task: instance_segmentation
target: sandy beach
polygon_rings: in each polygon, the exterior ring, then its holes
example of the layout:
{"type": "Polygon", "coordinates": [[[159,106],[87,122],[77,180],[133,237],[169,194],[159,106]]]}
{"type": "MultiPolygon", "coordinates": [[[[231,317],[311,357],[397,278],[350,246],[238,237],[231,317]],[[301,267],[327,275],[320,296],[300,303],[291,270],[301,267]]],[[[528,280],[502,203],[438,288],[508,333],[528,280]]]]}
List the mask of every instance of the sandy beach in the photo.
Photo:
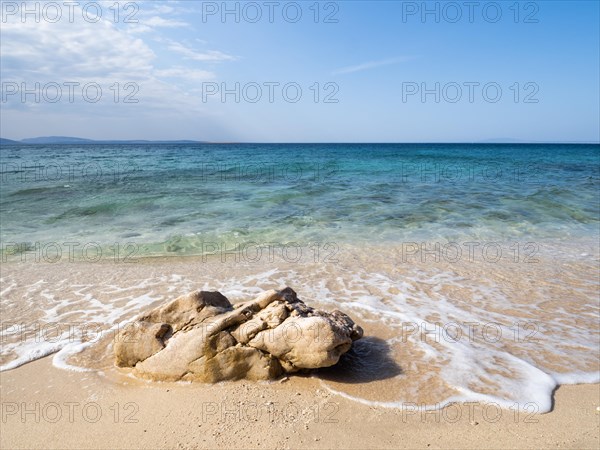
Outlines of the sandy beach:
{"type": "MultiPolygon", "coordinates": [[[[391,253],[382,259],[382,248],[374,256],[345,250],[337,264],[327,267],[321,263],[277,264],[283,272],[270,272],[258,264],[224,263],[217,258],[143,258],[132,264],[59,262],[55,264],[3,263],[3,364],[8,365],[17,356],[6,349],[29,345],[53,354],[0,373],[2,404],[2,448],[579,448],[599,448],[600,385],[562,385],[550,396],[550,412],[543,414],[546,389],[521,379],[533,392],[521,391],[514,402],[476,401],[457,402],[443,407],[445,399],[459,388],[443,379],[444,363],[421,355],[422,337],[412,332],[397,344],[379,348],[377,342],[392,342],[407,329],[393,326],[376,313],[344,307],[365,330],[365,337],[356,344],[377,349],[357,370],[347,363],[328,369],[268,382],[237,381],[214,384],[150,382],[133,378],[126,370],[114,368],[111,327],[194,288],[222,289],[237,300],[244,297],[233,279],[247,286],[270,288],[295,280],[301,294],[321,278],[339,283],[346,267],[352,274],[373,264],[381,274],[398,265],[391,253]],[[50,351],[55,342],[65,349],[87,339],[92,345],[63,354],[50,351]],[[23,303],[27,298],[36,299],[34,303],[23,303]],[[90,296],[97,301],[91,308],[90,296]]],[[[533,275],[538,283],[559,273],[571,283],[567,292],[576,293],[577,273],[584,280],[591,276],[572,261],[555,268],[556,264],[538,264],[529,271],[519,266],[519,276],[507,264],[495,266],[494,277],[484,269],[453,263],[454,276],[470,277],[474,283],[497,281],[523,303],[522,292],[533,275]]],[[[503,346],[515,354],[528,353],[553,370],[567,372],[566,362],[552,356],[543,339],[531,342],[506,338],[503,346]]],[[[502,361],[496,360],[497,365],[487,370],[486,385],[473,391],[509,396],[518,394],[496,386],[494,380],[518,387],[510,378],[493,378],[502,361]]],[[[314,292],[302,298],[327,310],[335,307],[314,292]]],[[[446,296],[465,299],[466,281],[461,290],[448,285],[446,296]]],[[[566,295],[558,285],[543,285],[553,298],[566,295]]],[[[591,372],[598,360],[592,355],[579,368],[591,372]]],[[[517,317],[535,319],[523,304],[517,317]]],[[[557,329],[539,328],[540,336],[551,336],[557,329]]],[[[581,302],[585,302],[587,284],[580,281],[581,302]]],[[[433,300],[436,292],[416,282],[433,300]]],[[[502,307],[488,302],[486,311],[502,307]]],[[[475,346],[483,343],[475,340],[462,343],[475,346]]],[[[451,342],[447,348],[451,351],[461,342],[451,342]]],[[[424,271],[430,263],[413,269],[424,271]]],[[[553,310],[546,305],[549,320],[553,310]]]]}
{"type": "Polygon", "coordinates": [[[372,449],[389,448],[532,448],[597,449],[599,444],[600,402],[600,385],[563,386],[555,391],[553,412],[545,414],[531,414],[475,404],[450,406],[442,410],[429,412],[415,412],[408,403],[404,409],[386,409],[359,404],[329,393],[315,378],[293,377],[287,382],[257,383],[243,381],[221,383],[214,385],[184,385],[172,383],[145,383],[133,380],[128,384],[115,383],[103,376],[92,373],[65,372],[53,367],[49,357],[0,374],[2,394],[2,421],[1,446],[6,449],[53,448],[117,448],[122,449],[145,448],[317,448],[321,449],[340,448],[372,449]]]}

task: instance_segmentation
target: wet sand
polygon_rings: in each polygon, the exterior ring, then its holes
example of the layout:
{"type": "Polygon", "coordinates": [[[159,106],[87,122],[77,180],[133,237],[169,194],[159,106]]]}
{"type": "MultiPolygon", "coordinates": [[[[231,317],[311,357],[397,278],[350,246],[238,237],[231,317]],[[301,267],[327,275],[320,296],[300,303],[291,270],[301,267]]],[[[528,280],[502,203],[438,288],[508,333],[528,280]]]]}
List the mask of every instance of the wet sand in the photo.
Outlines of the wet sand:
{"type": "Polygon", "coordinates": [[[11,261],[2,265],[2,365],[15,361],[21,344],[36,345],[50,354],[54,343],[93,341],[90,347],[62,358],[52,355],[0,373],[2,404],[2,448],[532,448],[599,448],[600,385],[562,385],[550,396],[556,382],[542,371],[518,372],[523,364],[567,377],[590,375],[589,383],[597,383],[598,351],[590,351],[598,335],[597,312],[597,255],[583,256],[542,254],[537,264],[517,264],[511,259],[493,265],[470,261],[425,263],[404,260],[398,249],[356,249],[341,251],[335,264],[313,260],[250,263],[189,258],[146,258],[129,265],[116,262],[36,264],[11,261]],[[193,289],[220,290],[234,302],[246,300],[257,292],[290,284],[307,304],[328,310],[341,308],[365,329],[365,337],[354,346],[365,351],[359,363],[349,358],[334,368],[267,383],[230,382],[213,385],[140,382],[112,366],[111,327],[193,289]],[[502,340],[479,334],[456,340],[451,328],[438,328],[434,334],[414,329],[417,319],[440,325],[473,321],[493,325],[505,333],[502,340]],[[442,407],[450,397],[467,391],[469,402],[442,407]],[[480,375],[461,387],[461,377],[477,370],[480,375]],[[517,340],[509,327],[516,321],[522,324],[517,340]],[[475,404],[473,394],[490,397],[475,404]],[[56,365],[70,365],[78,371],[60,369],[56,365]],[[434,411],[421,411],[424,406],[438,408],[434,411]],[[501,408],[494,398],[506,399],[501,408]],[[465,347],[469,353],[454,353],[465,347]],[[438,352],[433,359],[426,351],[438,352]]]}
{"type": "Polygon", "coordinates": [[[0,374],[2,397],[2,430],[0,443],[2,448],[117,448],[121,449],[140,448],[378,448],[552,448],[597,449],[599,445],[600,385],[563,386],[556,391],[554,410],[546,414],[531,414],[481,405],[452,405],[440,411],[424,413],[416,412],[408,405],[403,409],[387,409],[360,404],[328,393],[316,378],[292,377],[288,382],[252,383],[243,381],[206,385],[181,385],[169,383],[143,383],[132,379],[129,384],[117,383],[96,373],[65,372],[52,366],[49,357],[0,374]]]}

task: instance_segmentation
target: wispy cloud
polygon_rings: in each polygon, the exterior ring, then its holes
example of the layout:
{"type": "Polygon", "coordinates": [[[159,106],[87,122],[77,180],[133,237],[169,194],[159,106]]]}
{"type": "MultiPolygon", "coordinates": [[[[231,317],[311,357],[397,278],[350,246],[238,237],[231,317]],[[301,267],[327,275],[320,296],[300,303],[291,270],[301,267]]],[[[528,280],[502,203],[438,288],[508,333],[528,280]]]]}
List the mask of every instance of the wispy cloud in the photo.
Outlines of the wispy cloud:
{"type": "Polygon", "coordinates": [[[137,34],[154,32],[161,28],[179,28],[190,27],[190,25],[186,22],[170,19],[166,19],[156,16],[154,16],[145,20],[139,23],[130,25],[127,29],[127,33],[132,34],[137,34]]]}
{"type": "Polygon", "coordinates": [[[176,41],[169,40],[167,48],[173,52],[181,54],[187,59],[205,62],[212,62],[231,61],[236,59],[236,57],[217,50],[200,51],[186,46],[176,41]]]}
{"type": "Polygon", "coordinates": [[[122,28],[128,33],[133,35],[137,34],[158,32],[162,29],[187,28],[191,27],[191,24],[182,19],[185,15],[184,9],[171,6],[179,2],[170,1],[166,4],[154,1],[144,1],[138,0],[136,3],[130,2],[124,6],[125,15],[129,14],[125,22],[127,26],[122,28]]]}
{"type": "Polygon", "coordinates": [[[333,71],[332,75],[346,74],[351,73],[359,72],[376,68],[384,66],[392,65],[408,61],[414,59],[414,57],[404,56],[406,57],[399,57],[391,58],[383,60],[366,62],[361,64],[340,68],[333,71]]]}
{"type": "Polygon", "coordinates": [[[167,69],[157,70],[154,72],[156,76],[160,77],[169,78],[179,78],[186,79],[192,81],[203,81],[213,79],[216,77],[215,73],[209,71],[194,69],[190,69],[185,67],[177,66],[167,69]]]}

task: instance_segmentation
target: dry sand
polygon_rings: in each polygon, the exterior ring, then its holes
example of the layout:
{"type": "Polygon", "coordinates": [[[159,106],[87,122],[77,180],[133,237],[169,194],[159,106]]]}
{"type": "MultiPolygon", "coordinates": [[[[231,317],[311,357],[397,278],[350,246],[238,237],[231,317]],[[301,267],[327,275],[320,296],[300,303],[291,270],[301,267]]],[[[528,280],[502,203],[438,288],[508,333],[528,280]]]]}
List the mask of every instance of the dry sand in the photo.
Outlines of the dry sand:
{"type": "Polygon", "coordinates": [[[215,385],[151,383],[130,379],[126,382],[92,372],[72,372],[53,368],[51,356],[0,374],[2,413],[0,448],[124,448],[360,448],[549,448],[600,449],[599,427],[600,385],[561,386],[555,393],[555,406],[552,412],[540,415],[475,405],[453,405],[441,411],[424,413],[414,412],[409,404],[405,409],[384,409],[354,402],[329,393],[316,378],[298,376],[281,383],[228,382],[215,385]]]}

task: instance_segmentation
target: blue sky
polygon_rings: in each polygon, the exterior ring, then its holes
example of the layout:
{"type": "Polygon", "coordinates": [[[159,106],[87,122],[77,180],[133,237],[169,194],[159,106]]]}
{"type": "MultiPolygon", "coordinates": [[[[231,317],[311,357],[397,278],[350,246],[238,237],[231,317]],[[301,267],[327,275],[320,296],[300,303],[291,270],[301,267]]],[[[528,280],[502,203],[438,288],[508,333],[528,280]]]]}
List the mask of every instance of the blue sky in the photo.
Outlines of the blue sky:
{"type": "Polygon", "coordinates": [[[22,2],[3,1],[0,43],[2,90],[0,135],[14,139],[50,135],[65,135],[101,139],[191,139],[217,141],[304,142],[475,142],[500,140],[600,142],[600,1],[480,2],[462,2],[345,1],[335,2],[227,2],[226,9],[240,12],[222,16],[224,2],[176,1],[117,2],[120,16],[115,17],[114,1],[96,2],[101,8],[81,0],[69,19],[69,7],[62,2],[27,2],[31,14],[24,15],[22,2]],[[126,94],[138,103],[125,103],[126,94]],[[72,86],[73,100],[69,99],[69,82],[72,86]],[[263,16],[252,23],[258,10],[263,16]],[[124,23],[127,16],[138,23],[124,23]],[[423,16],[424,5],[432,12],[423,16]],[[84,84],[93,90],[83,93],[84,84]],[[232,92],[223,97],[223,88],[232,92]],[[32,93],[23,95],[23,87],[32,93]]]}

